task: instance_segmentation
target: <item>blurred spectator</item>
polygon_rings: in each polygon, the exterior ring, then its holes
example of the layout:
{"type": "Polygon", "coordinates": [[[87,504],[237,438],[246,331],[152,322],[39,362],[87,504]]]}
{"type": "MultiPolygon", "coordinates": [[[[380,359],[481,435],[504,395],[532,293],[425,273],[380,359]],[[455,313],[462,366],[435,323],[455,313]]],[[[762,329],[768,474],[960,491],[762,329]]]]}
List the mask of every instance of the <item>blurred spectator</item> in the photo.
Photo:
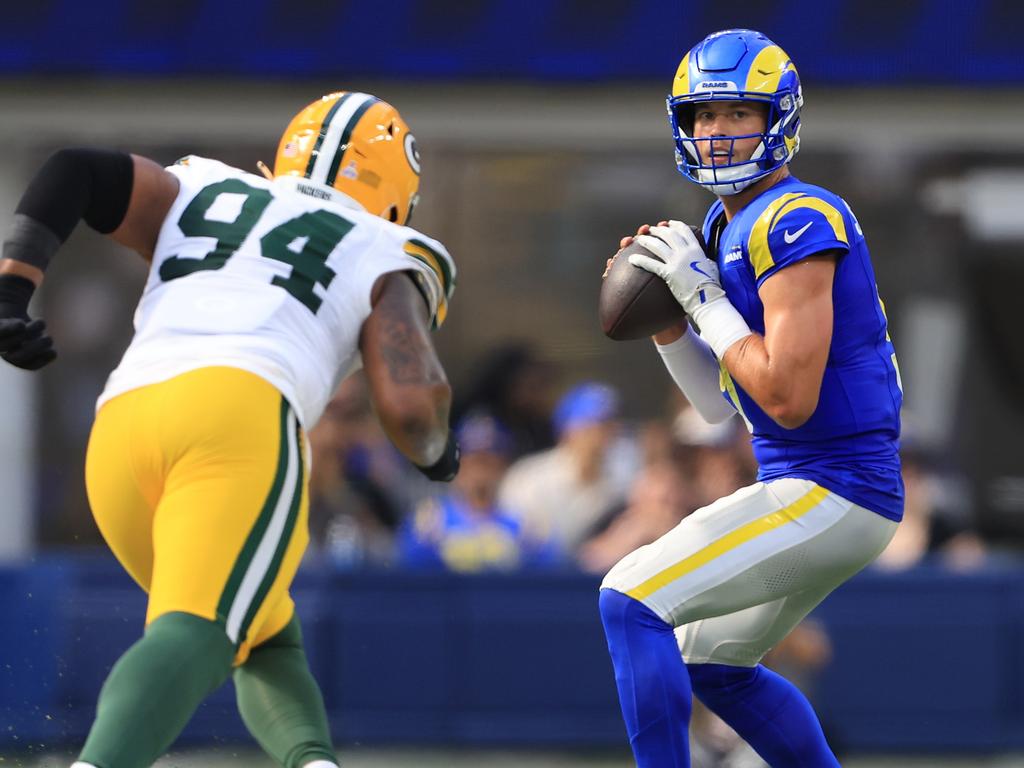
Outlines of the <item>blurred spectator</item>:
{"type": "Polygon", "coordinates": [[[523,540],[520,522],[505,512],[497,503],[498,488],[507,470],[512,438],[492,416],[470,415],[457,429],[462,455],[461,469],[446,494],[420,502],[411,518],[405,521],[399,532],[398,552],[401,565],[419,568],[443,568],[458,572],[474,572],[486,570],[510,570],[520,566],[541,563],[550,559],[548,553],[523,540]]]}
{"type": "Polygon", "coordinates": [[[526,454],[548,449],[555,443],[551,422],[551,411],[554,400],[554,368],[544,361],[526,343],[512,342],[495,349],[474,367],[475,377],[462,388],[456,388],[456,396],[452,416],[453,423],[459,423],[470,413],[486,413],[497,419],[509,433],[511,438],[510,458],[514,460],[526,454]]]}
{"type": "Polygon", "coordinates": [[[580,547],[577,559],[583,569],[593,572],[605,571],[634,549],[654,540],[677,524],[689,513],[752,482],[756,472],[747,436],[740,433],[738,420],[733,419],[717,425],[708,424],[681,396],[672,398],[670,408],[678,410],[669,429],[656,422],[645,425],[639,430],[637,444],[644,468],[633,480],[626,507],[609,525],[580,547]]]}
{"type": "Polygon", "coordinates": [[[636,445],[640,461],[642,466],[649,466],[664,462],[675,462],[679,456],[678,444],[672,431],[663,420],[659,419],[646,422],[640,425],[636,432],[636,445]]]}
{"type": "Polygon", "coordinates": [[[792,681],[806,694],[812,698],[818,672],[828,665],[832,658],[832,644],[823,624],[812,618],[807,618],[796,627],[766,655],[764,663],[792,681]]]}
{"type": "Polygon", "coordinates": [[[403,485],[401,478],[409,472],[384,435],[372,411],[364,377],[357,372],[343,382],[314,429],[308,435],[312,459],[310,475],[310,514],[311,556],[324,556],[338,567],[356,567],[369,564],[383,565],[392,562],[394,531],[398,523],[403,485]]]}
{"type": "Polygon", "coordinates": [[[617,392],[607,385],[591,382],[576,386],[561,399],[553,416],[559,443],[548,451],[521,459],[513,465],[500,491],[502,505],[521,516],[527,537],[537,542],[551,542],[567,560],[573,556],[578,546],[606,522],[609,514],[622,506],[635,471],[635,456],[629,447],[615,441],[619,433],[617,392]]]}
{"type": "Polygon", "coordinates": [[[905,490],[904,516],[891,542],[875,562],[875,566],[888,570],[899,570],[911,567],[926,560],[931,560],[954,570],[965,571],[980,567],[987,558],[986,545],[972,528],[968,497],[954,476],[940,474],[931,469],[925,455],[911,446],[902,451],[902,468],[905,490]]]}
{"type": "Polygon", "coordinates": [[[624,511],[612,521],[608,528],[586,542],[579,549],[577,560],[581,567],[588,572],[604,574],[623,557],[639,547],[653,541],[676,526],[692,510],[691,497],[677,465],[670,460],[661,460],[644,468],[637,476],[630,491],[629,501],[624,511]]]}
{"type": "Polygon", "coordinates": [[[692,485],[694,508],[699,508],[731,494],[737,489],[755,482],[757,466],[753,459],[749,435],[740,429],[740,420],[734,417],[718,424],[708,424],[693,407],[684,401],[672,424],[673,437],[683,449],[682,459],[686,474],[692,485]]]}

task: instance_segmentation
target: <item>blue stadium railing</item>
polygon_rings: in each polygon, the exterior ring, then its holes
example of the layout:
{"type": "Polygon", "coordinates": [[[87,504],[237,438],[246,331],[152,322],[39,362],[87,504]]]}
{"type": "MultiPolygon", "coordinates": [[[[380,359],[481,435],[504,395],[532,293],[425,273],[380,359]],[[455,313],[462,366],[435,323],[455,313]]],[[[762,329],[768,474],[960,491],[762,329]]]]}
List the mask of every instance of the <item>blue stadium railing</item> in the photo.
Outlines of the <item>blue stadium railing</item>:
{"type": "MultiPolygon", "coordinates": [[[[294,587],[314,671],[322,686],[338,743],[435,744],[581,747],[624,746],[624,736],[596,605],[596,579],[572,573],[463,577],[392,572],[347,574],[307,570],[294,587]]],[[[1024,569],[994,570],[963,576],[928,568],[897,574],[865,573],[837,590],[817,612],[834,642],[834,660],[818,683],[817,704],[834,739],[850,751],[998,751],[1024,748],[1024,569]]],[[[0,749],[76,744],[85,735],[101,684],[112,662],[140,635],[145,598],[108,556],[47,557],[25,567],[0,569],[0,607],[6,620],[0,638],[0,749]]],[[[230,682],[202,706],[183,736],[183,743],[225,744],[248,738],[234,707],[230,682]]]]}

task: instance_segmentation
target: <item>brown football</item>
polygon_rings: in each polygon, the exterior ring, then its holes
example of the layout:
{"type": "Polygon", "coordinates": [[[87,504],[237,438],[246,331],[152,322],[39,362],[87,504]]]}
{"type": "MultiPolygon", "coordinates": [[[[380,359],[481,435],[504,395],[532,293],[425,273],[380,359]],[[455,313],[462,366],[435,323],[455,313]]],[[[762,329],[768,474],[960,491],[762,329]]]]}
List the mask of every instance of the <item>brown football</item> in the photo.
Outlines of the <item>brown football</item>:
{"type": "Polygon", "coordinates": [[[649,336],[683,319],[685,313],[661,278],[629,263],[628,257],[635,252],[661,259],[635,241],[617,253],[607,274],[602,282],[599,298],[599,316],[603,333],[613,340],[632,340],[649,336]]]}

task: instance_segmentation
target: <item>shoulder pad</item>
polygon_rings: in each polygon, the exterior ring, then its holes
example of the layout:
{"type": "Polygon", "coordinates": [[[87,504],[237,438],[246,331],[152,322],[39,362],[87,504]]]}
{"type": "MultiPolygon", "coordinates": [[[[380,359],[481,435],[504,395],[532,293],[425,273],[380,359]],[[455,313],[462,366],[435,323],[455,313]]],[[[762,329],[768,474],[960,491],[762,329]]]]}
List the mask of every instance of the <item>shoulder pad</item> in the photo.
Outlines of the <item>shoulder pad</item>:
{"type": "Polygon", "coordinates": [[[447,315],[448,303],[455,289],[457,275],[454,262],[447,250],[442,244],[409,228],[402,228],[402,249],[404,254],[415,261],[418,267],[417,274],[423,277],[416,281],[433,311],[433,324],[436,329],[442,325],[447,315]]]}
{"type": "Polygon", "coordinates": [[[819,196],[800,192],[782,194],[769,203],[757,218],[751,228],[748,243],[748,252],[755,275],[758,279],[774,267],[800,258],[827,250],[848,250],[850,240],[843,212],[832,203],[819,196]]]}

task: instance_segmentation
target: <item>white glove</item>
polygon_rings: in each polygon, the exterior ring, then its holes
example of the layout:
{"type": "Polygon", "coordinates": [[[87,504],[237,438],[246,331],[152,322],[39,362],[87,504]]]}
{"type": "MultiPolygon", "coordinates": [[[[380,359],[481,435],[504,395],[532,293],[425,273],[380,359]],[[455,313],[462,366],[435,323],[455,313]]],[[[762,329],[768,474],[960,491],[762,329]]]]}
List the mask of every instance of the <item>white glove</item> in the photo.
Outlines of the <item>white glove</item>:
{"type": "Polygon", "coordinates": [[[752,334],[748,324],[728,299],[721,285],[717,264],[707,257],[695,234],[687,224],[671,220],[667,226],[650,227],[651,235],[640,235],[635,240],[664,261],[639,254],[630,255],[629,263],[657,275],[665,281],[675,298],[687,314],[700,327],[700,335],[709,345],[719,360],[723,360],[726,351],[736,342],[752,334]]]}
{"type": "Polygon", "coordinates": [[[637,242],[661,258],[663,262],[641,254],[630,255],[629,263],[657,275],[665,281],[675,298],[689,316],[696,319],[696,314],[702,306],[726,297],[720,284],[718,267],[714,261],[708,259],[694,232],[684,223],[672,220],[665,226],[650,227],[650,235],[641,235],[636,238],[637,242]]]}

